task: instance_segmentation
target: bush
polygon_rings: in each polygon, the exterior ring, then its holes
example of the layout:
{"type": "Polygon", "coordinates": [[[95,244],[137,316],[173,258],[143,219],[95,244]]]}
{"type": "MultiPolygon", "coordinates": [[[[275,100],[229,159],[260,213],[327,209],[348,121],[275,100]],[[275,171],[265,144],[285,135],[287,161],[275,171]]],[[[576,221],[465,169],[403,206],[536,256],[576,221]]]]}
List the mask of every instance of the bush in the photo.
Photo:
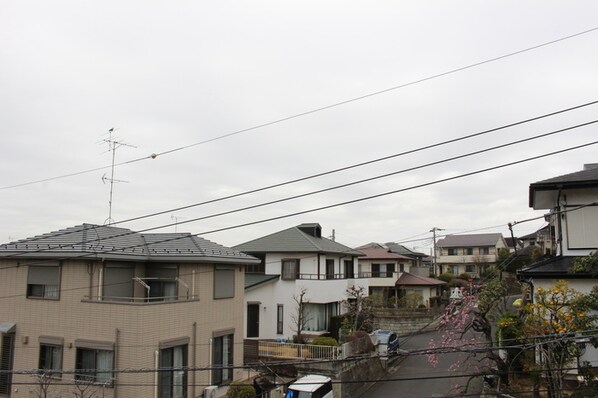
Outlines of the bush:
{"type": "Polygon", "coordinates": [[[447,272],[440,274],[438,277],[438,279],[447,283],[450,283],[453,279],[454,277],[452,273],[447,272]]]}
{"type": "Polygon", "coordinates": [[[312,345],[331,346],[337,346],[338,344],[337,340],[332,337],[328,337],[320,336],[315,338],[314,338],[312,342],[311,343],[312,345]]]}
{"type": "Polygon", "coordinates": [[[226,394],[226,398],[251,398],[255,397],[256,393],[255,388],[246,380],[244,381],[235,381],[230,384],[226,394]]]}

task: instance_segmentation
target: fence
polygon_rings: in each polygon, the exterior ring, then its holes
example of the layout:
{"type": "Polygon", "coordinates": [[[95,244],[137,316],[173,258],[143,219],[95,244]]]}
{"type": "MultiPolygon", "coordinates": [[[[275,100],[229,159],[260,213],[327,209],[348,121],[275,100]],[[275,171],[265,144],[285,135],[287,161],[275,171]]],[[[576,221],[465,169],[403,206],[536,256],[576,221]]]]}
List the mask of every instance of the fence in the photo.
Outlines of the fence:
{"type": "Polygon", "coordinates": [[[260,358],[264,357],[278,359],[327,359],[331,360],[341,358],[341,347],[333,346],[325,346],[304,344],[282,343],[263,341],[259,341],[258,346],[258,354],[260,358]]]}

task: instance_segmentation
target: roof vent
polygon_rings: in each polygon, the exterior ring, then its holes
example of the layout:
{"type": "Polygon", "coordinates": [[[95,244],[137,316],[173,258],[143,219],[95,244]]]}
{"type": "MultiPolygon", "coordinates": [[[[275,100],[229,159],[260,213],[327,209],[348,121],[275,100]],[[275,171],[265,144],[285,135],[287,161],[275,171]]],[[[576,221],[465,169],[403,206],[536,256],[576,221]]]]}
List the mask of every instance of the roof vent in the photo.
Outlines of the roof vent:
{"type": "Polygon", "coordinates": [[[305,223],[307,224],[302,224],[297,227],[299,229],[303,232],[314,237],[321,238],[321,226],[317,223],[305,223]]]}
{"type": "Polygon", "coordinates": [[[589,164],[584,164],[584,170],[598,169],[598,163],[591,163],[589,164]]]}

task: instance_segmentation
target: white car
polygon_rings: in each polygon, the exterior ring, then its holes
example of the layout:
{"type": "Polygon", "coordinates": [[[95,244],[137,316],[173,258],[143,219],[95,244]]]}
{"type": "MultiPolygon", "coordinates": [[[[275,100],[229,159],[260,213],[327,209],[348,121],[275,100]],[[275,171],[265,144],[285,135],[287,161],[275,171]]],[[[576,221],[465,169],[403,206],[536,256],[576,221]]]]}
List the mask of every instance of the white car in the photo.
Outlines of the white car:
{"type": "Polygon", "coordinates": [[[332,383],[331,378],[321,375],[307,375],[295,381],[289,388],[284,398],[333,398],[332,383]]]}

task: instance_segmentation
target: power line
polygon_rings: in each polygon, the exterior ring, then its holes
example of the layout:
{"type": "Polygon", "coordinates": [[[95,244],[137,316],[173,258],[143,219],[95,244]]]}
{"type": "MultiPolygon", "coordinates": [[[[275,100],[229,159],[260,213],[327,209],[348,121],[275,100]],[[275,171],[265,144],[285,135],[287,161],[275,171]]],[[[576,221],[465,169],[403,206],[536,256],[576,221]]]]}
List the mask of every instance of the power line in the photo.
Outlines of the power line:
{"type": "MultiPolygon", "coordinates": [[[[598,100],[588,103],[523,120],[480,132],[463,136],[434,144],[376,159],[367,161],[289,181],[215,199],[166,210],[111,223],[110,225],[116,225],[177,211],[208,204],[246,195],[326,175],[343,171],[396,157],[401,156],[452,143],[498,131],[507,128],[572,110],[598,103],[598,100]]],[[[378,179],[443,163],[492,150],[498,149],[535,139],[541,138],[596,123],[597,121],[592,121],[538,135],[525,139],[520,140],[454,157],[402,170],[363,180],[313,192],[258,205],[248,207],[201,218],[191,219],[180,223],[187,223],[250,209],[310,195],[378,179]]],[[[158,229],[180,224],[176,222],[152,228],[152,229],[158,229]]],[[[65,232],[67,234],[79,232],[80,230],[65,232]]]]}
{"type": "MultiPolygon", "coordinates": [[[[445,182],[452,181],[463,178],[531,161],[598,144],[598,140],[588,143],[575,146],[507,163],[458,175],[415,185],[409,187],[398,189],[332,204],[309,209],[253,221],[215,229],[192,234],[179,236],[165,239],[151,243],[156,244],[174,241],[191,237],[216,233],[264,223],[329,209],[370,200],[425,187],[445,182]]],[[[130,249],[139,247],[143,245],[134,245],[128,247],[85,254],[74,258],[84,258],[93,257],[102,254],[112,253],[116,250],[130,249]]],[[[142,230],[137,232],[144,232],[161,228],[164,226],[160,226],[142,230]]],[[[135,232],[128,232],[120,236],[128,235],[135,232]]],[[[10,257],[18,256],[20,253],[16,253],[10,257]]],[[[30,254],[27,251],[20,254],[30,254]]],[[[42,252],[48,250],[40,250],[36,252],[42,252]]],[[[113,235],[111,238],[117,237],[113,235]]],[[[55,248],[49,250],[55,250],[55,248]]]]}
{"type": "MultiPolygon", "coordinates": [[[[303,112],[232,132],[212,138],[161,152],[115,164],[114,166],[120,166],[134,163],[173,153],[204,144],[277,124],[334,108],[393,91],[463,71],[511,57],[564,41],[596,31],[598,27],[594,27],[586,30],[569,35],[519,50],[453,69],[416,80],[366,94],[303,112]]],[[[88,173],[107,169],[112,166],[103,166],[77,172],[8,186],[0,187],[0,190],[16,188],[59,179],[71,177],[88,173]]]]}
{"type": "MultiPolygon", "coordinates": [[[[251,190],[207,201],[201,202],[148,214],[111,223],[110,225],[117,225],[125,223],[187,209],[198,206],[210,204],[267,190],[323,176],[375,163],[397,157],[415,153],[429,149],[449,144],[484,135],[511,127],[523,124],[578,109],[596,104],[598,100],[594,101],[559,110],[522,120],[479,132],[447,140],[391,155],[323,172],[300,178],[251,190]]],[[[153,228],[156,229],[163,228],[179,224],[166,224],[160,227],[153,228]]],[[[549,135],[568,130],[563,129],[546,134],[549,135]]],[[[65,234],[80,232],[80,230],[65,232],[65,234]]],[[[576,126],[580,127],[585,124],[576,126]]],[[[590,124],[595,122],[587,122],[590,124]]]]}

